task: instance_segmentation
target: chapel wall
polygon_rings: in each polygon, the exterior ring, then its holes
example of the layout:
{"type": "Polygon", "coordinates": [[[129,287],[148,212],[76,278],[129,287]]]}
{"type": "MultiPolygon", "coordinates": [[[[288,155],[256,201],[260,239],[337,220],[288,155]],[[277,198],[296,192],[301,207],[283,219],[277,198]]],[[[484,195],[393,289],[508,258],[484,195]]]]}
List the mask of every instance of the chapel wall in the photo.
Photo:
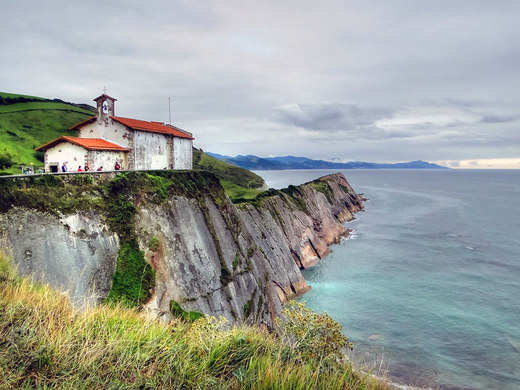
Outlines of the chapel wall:
{"type": "Polygon", "coordinates": [[[173,157],[174,155],[173,169],[192,169],[192,157],[193,153],[192,148],[193,141],[191,139],[181,138],[176,137],[173,142],[174,148],[173,157]]]}
{"type": "Polygon", "coordinates": [[[89,160],[89,167],[91,171],[95,171],[102,166],[102,171],[110,171],[115,169],[115,165],[116,161],[120,164],[121,170],[125,170],[129,169],[128,164],[127,157],[127,153],[119,151],[97,150],[93,150],[89,152],[91,158],[89,160]]]}
{"type": "Polygon", "coordinates": [[[68,162],[67,166],[69,171],[77,171],[78,166],[84,167],[87,162],[87,150],[84,148],[68,142],[63,142],[46,150],[45,171],[50,173],[50,166],[57,164],[60,172],[61,170],[61,166],[64,162],[68,162]]]}
{"type": "Polygon", "coordinates": [[[110,119],[108,124],[106,127],[104,122],[100,122],[98,121],[84,125],[78,133],[78,138],[101,138],[126,148],[129,148],[132,131],[120,123],[110,119]]]}
{"type": "Polygon", "coordinates": [[[170,155],[168,148],[167,135],[141,131],[135,131],[133,139],[134,152],[134,169],[138,170],[155,169],[169,169],[171,164],[170,155]]]}

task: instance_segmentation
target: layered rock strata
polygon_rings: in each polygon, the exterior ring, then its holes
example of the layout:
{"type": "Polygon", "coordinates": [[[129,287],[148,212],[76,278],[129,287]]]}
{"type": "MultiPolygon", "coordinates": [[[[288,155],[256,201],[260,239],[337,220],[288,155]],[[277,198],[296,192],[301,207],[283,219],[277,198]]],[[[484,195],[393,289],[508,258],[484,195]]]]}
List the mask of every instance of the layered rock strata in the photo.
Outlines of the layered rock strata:
{"type": "MultiPolygon", "coordinates": [[[[0,221],[1,245],[11,254],[21,274],[33,275],[57,288],[67,291],[75,302],[100,302],[110,291],[121,244],[130,234],[135,237],[146,259],[155,271],[155,285],[150,298],[143,306],[154,316],[168,320],[172,315],[170,309],[173,301],[184,310],[225,317],[231,322],[263,322],[270,326],[285,302],[309,289],[300,271],[316,263],[329,253],[329,245],[337,242],[349,231],[341,223],[353,219],[353,214],[363,208],[361,200],[341,174],[330,175],[300,186],[278,191],[272,191],[253,202],[234,205],[225,195],[217,179],[203,172],[166,172],[147,172],[118,173],[89,174],[88,186],[80,193],[76,208],[60,203],[44,202],[45,206],[27,199],[27,190],[40,185],[37,179],[1,179],[12,190],[0,192],[0,221]],[[103,206],[103,202],[115,202],[107,197],[117,195],[130,204],[131,219],[125,227],[125,221],[114,221],[113,208],[103,206]],[[151,184],[173,179],[183,190],[173,185],[161,189],[161,198],[151,189],[151,184]],[[116,181],[109,191],[101,187],[116,181]]],[[[83,185],[68,175],[51,181],[55,186],[66,188],[83,185]]],[[[59,196],[73,196],[62,191],[59,196]]]]}

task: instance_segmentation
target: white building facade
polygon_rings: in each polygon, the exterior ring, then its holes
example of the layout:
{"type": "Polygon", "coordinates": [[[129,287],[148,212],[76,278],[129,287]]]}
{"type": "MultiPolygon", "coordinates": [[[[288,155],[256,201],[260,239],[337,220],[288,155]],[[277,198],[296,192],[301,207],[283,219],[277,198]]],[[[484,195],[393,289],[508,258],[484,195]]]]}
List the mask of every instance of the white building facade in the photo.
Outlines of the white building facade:
{"type": "Polygon", "coordinates": [[[61,137],[36,149],[45,152],[45,172],[56,172],[56,166],[61,167],[63,162],[68,162],[69,169],[76,170],[77,166],[86,166],[91,170],[97,170],[102,166],[104,170],[113,170],[117,162],[123,170],[178,169],[192,169],[192,156],[193,138],[192,134],[177,127],[158,122],[151,122],[115,116],[115,98],[103,94],[95,99],[97,106],[97,115],[70,128],[78,131],[78,137],[61,137]]]}

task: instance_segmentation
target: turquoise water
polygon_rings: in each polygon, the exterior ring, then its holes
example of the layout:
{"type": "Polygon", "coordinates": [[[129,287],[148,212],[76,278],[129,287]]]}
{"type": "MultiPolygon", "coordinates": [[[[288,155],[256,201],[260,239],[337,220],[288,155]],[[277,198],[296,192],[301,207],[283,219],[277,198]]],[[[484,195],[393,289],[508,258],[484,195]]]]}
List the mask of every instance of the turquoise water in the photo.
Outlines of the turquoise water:
{"type": "MultiPolygon", "coordinates": [[[[489,171],[349,170],[343,172],[355,190],[369,199],[365,204],[365,211],[357,214],[357,220],[346,225],[355,230],[351,238],[332,248],[334,252],[315,267],[303,272],[313,289],[302,297],[310,307],[320,312],[325,311],[342,324],[345,333],[355,346],[353,359],[362,360],[377,373],[387,371],[387,375],[393,382],[426,387],[485,389],[520,389],[520,171],[489,171]]],[[[328,171],[258,171],[272,188],[301,183],[323,175],[328,171]]]]}

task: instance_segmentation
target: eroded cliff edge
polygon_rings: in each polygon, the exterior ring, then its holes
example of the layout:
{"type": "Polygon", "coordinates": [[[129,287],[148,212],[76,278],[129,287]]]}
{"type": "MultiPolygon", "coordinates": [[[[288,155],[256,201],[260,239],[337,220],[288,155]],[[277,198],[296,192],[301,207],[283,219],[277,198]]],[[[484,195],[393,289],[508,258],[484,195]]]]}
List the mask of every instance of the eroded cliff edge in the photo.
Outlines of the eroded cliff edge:
{"type": "Polygon", "coordinates": [[[299,270],[313,265],[329,252],[328,246],[339,241],[348,231],[341,223],[353,219],[353,213],[363,208],[361,200],[341,174],[330,175],[300,186],[265,192],[253,202],[234,205],[226,196],[217,179],[212,174],[192,171],[186,172],[153,171],[147,172],[96,173],[0,179],[0,232],[3,246],[11,252],[20,273],[35,276],[69,293],[75,302],[97,302],[116,295],[136,297],[152,315],[165,319],[170,319],[172,304],[185,310],[226,317],[231,323],[249,321],[271,324],[284,302],[309,289],[299,270]],[[139,268],[140,256],[149,264],[139,268]]]}

